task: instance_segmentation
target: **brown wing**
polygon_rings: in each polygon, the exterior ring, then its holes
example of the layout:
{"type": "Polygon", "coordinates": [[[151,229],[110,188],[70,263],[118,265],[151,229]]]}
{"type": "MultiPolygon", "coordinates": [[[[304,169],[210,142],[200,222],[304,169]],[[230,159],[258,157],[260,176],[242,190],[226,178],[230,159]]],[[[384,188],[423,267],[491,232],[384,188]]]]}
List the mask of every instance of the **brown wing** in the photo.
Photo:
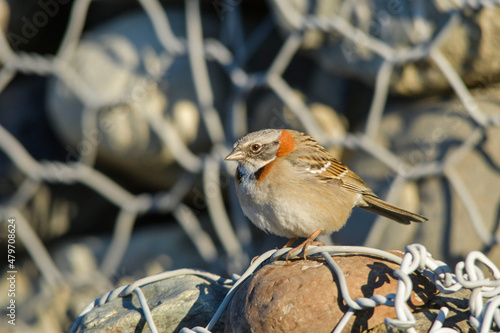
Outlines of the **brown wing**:
{"type": "Polygon", "coordinates": [[[428,220],[425,217],[405,210],[390,204],[378,198],[360,177],[339,161],[334,158],[318,143],[308,135],[294,131],[289,131],[294,133],[295,140],[299,140],[300,142],[296,149],[287,156],[291,157],[289,160],[297,169],[312,177],[316,181],[331,183],[344,188],[350,191],[363,194],[363,202],[359,203],[359,207],[394,220],[400,223],[407,224],[414,222],[424,222],[428,220]]]}
{"type": "Polygon", "coordinates": [[[295,139],[301,141],[300,145],[301,149],[296,149],[293,154],[293,160],[295,165],[306,173],[311,174],[321,181],[326,182],[338,183],[342,187],[354,192],[369,194],[373,193],[371,190],[360,177],[339,161],[330,155],[327,150],[311,137],[305,134],[299,132],[295,132],[295,139]]]}
{"type": "Polygon", "coordinates": [[[325,171],[320,174],[323,181],[329,182],[333,181],[336,182],[340,181],[340,186],[354,192],[366,194],[369,193],[373,193],[372,191],[360,177],[346,166],[339,161],[332,157],[327,163],[328,166],[325,171]]]}

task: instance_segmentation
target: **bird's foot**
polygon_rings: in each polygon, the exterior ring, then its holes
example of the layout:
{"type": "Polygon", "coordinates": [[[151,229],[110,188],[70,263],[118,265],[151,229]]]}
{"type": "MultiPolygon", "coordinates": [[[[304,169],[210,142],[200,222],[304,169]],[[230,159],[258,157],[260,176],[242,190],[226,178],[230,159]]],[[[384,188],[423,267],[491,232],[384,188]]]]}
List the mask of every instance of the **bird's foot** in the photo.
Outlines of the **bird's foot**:
{"type": "MultiPolygon", "coordinates": [[[[311,245],[319,246],[323,246],[325,245],[323,242],[319,241],[315,241],[315,239],[321,232],[321,230],[317,230],[312,234],[302,243],[288,252],[285,258],[287,262],[290,258],[291,253],[298,251],[303,254],[303,259],[306,260],[306,258],[307,248],[311,245]]],[[[287,247],[287,245],[291,245],[290,240],[285,247],[287,247]]]]}

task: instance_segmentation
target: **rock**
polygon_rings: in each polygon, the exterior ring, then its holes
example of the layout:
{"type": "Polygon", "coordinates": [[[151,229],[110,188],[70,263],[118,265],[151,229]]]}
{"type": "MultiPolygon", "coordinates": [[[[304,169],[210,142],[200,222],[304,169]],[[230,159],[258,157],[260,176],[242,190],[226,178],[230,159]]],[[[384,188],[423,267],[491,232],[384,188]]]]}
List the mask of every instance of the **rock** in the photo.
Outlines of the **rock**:
{"type": "MultiPolygon", "coordinates": [[[[0,124],[15,137],[32,156],[38,160],[63,159],[65,155],[64,148],[58,142],[57,138],[52,131],[48,120],[45,114],[45,109],[43,104],[44,98],[44,91],[47,79],[43,77],[31,76],[20,76],[11,81],[0,94],[0,109],[5,111],[0,113],[0,124]]],[[[2,155],[0,162],[6,158],[2,155]]],[[[2,165],[2,172],[6,167],[2,165]]]]}
{"type": "MultiPolygon", "coordinates": [[[[429,304],[429,308],[433,307],[438,308],[445,306],[449,309],[449,313],[446,318],[443,326],[455,328],[460,332],[470,332],[475,330],[475,328],[471,326],[469,321],[470,315],[469,300],[471,296],[471,291],[468,289],[463,289],[449,294],[439,293],[434,297],[431,300],[429,304]]],[[[436,316],[438,311],[431,309],[427,309],[422,313],[425,317],[428,311],[436,316]]],[[[426,316],[427,318],[431,319],[436,317],[426,316]]],[[[488,299],[484,299],[485,302],[488,299]]]]}
{"type": "MultiPolygon", "coordinates": [[[[185,275],[171,278],[149,284],[141,288],[150,307],[155,324],[159,332],[177,332],[184,327],[191,328],[208,324],[228,290],[228,286],[193,275],[185,275]]],[[[101,306],[95,308],[85,315],[77,332],[81,333],[100,332],[119,332],[132,331],[151,332],[140,310],[141,306],[136,295],[121,298],[119,297],[101,306]]],[[[222,322],[218,329],[223,330],[222,322]]]]}
{"type": "MultiPolygon", "coordinates": [[[[328,265],[321,261],[300,260],[287,263],[279,261],[262,267],[238,289],[229,306],[226,318],[226,332],[331,332],[335,327],[348,308],[339,295],[338,282],[328,265]]],[[[352,299],[377,295],[385,295],[396,292],[397,282],[393,272],[399,265],[374,257],[358,254],[334,255],[334,259],[343,270],[352,299]]],[[[388,317],[395,317],[394,307],[378,306],[376,308],[357,311],[355,316],[350,320],[345,329],[347,331],[359,331],[373,327],[381,323],[388,317]]],[[[435,291],[433,284],[425,277],[419,274],[411,274],[414,287],[409,306],[413,308],[423,306],[435,291]]]]}
{"type": "MultiPolygon", "coordinates": [[[[142,276],[155,274],[167,270],[173,270],[186,267],[198,267],[204,269],[213,269],[213,262],[205,261],[195,247],[190,245],[192,241],[177,223],[165,223],[165,225],[146,225],[135,229],[131,236],[120,262],[109,263],[117,270],[110,270],[110,267],[98,267],[102,262],[110,249],[111,237],[107,234],[97,234],[86,237],[74,237],[61,242],[50,249],[56,264],[65,276],[74,281],[78,285],[91,284],[95,279],[96,272],[107,275],[111,279],[115,281],[126,277],[136,279],[142,276]]],[[[211,256],[217,255],[217,250],[207,247],[215,252],[211,256]]],[[[90,295],[90,297],[96,297],[99,295],[90,295]]],[[[207,257],[209,261],[214,258],[207,257]]],[[[204,252],[209,252],[206,247],[204,252]]],[[[106,288],[105,284],[100,288],[106,288]]]]}
{"type": "MultiPolygon", "coordinates": [[[[332,235],[333,241],[342,244],[359,244],[382,249],[403,249],[407,244],[416,243],[423,244],[432,255],[452,266],[472,250],[479,250],[488,255],[493,262],[500,262],[500,246],[496,245],[492,238],[498,226],[498,204],[500,200],[500,176],[499,172],[500,158],[498,147],[500,140],[500,127],[491,126],[484,129],[485,137],[479,136],[476,144],[448,167],[456,173],[469,193],[480,215],[482,222],[480,227],[486,239],[482,240],[474,228],[468,213],[453,185],[441,174],[424,177],[416,182],[410,182],[392,203],[423,214],[430,221],[422,224],[402,225],[385,219],[377,228],[376,234],[370,234],[376,215],[356,209],[345,227],[332,235]]],[[[447,160],[476,131],[483,132],[470,117],[458,99],[442,100],[429,100],[419,103],[389,103],[387,114],[383,118],[376,140],[410,166],[437,161],[447,160]]],[[[381,161],[361,151],[357,151],[343,160],[353,170],[382,198],[386,197],[388,188],[394,176],[394,172],[381,161]]],[[[498,115],[500,111],[499,86],[471,91],[477,100],[479,107],[488,115],[498,115]]],[[[410,171],[404,163],[395,167],[404,172],[410,171]]]]}
{"type": "MultiPolygon", "coordinates": [[[[110,236],[106,234],[95,234],[91,236],[68,237],[48,247],[51,258],[67,284],[53,287],[44,282],[44,278],[32,260],[21,255],[21,251],[16,253],[18,272],[16,279],[16,300],[19,324],[13,332],[25,332],[26,328],[21,322],[28,323],[37,332],[67,332],[72,322],[87,305],[102,294],[113,289],[117,285],[129,284],[141,277],[153,275],[164,271],[187,267],[196,267],[204,269],[215,268],[211,264],[204,261],[182,229],[177,224],[170,223],[160,226],[142,226],[134,231],[121,261],[102,267],[103,259],[110,247],[110,236]]],[[[9,300],[6,293],[0,296],[0,305],[8,305],[9,300]]],[[[5,273],[0,281],[0,288],[8,287],[5,273]]],[[[3,326],[5,321],[0,321],[0,333],[7,325],[3,326]]],[[[201,325],[205,322],[199,322],[195,325],[201,325]]]]}
{"type": "MultiPolygon", "coordinates": [[[[32,295],[33,287],[30,283],[28,274],[23,270],[27,267],[24,265],[18,265],[19,269],[15,275],[15,300],[17,305],[21,304],[29,300],[32,295]]],[[[8,291],[10,288],[11,281],[7,279],[12,275],[6,269],[0,277],[0,286],[3,290],[8,291]]],[[[9,292],[5,292],[0,297],[0,303],[2,311],[2,314],[9,311],[3,310],[9,305],[10,297],[8,296],[9,292]]]]}
{"type": "Polygon", "coordinates": [[[110,262],[102,268],[105,256],[110,248],[110,236],[105,234],[69,239],[53,248],[51,253],[57,266],[74,287],[67,311],[71,314],[70,318],[75,318],[85,306],[105,292],[113,289],[113,286],[132,283],[140,277],[153,275],[168,270],[173,270],[186,267],[197,267],[203,269],[210,269],[214,266],[204,261],[194,246],[190,245],[192,241],[177,224],[170,223],[160,226],[143,226],[134,230],[124,254],[119,262],[110,262]]]}
{"type": "MultiPolygon", "coordinates": [[[[71,289],[66,285],[51,286],[44,279],[40,277],[40,272],[36,266],[32,261],[21,259],[21,257],[16,255],[15,297],[9,297],[7,292],[0,296],[0,303],[1,307],[0,314],[5,319],[0,321],[0,332],[19,333],[30,332],[59,332],[68,331],[69,319],[67,316],[68,305],[73,295],[71,289]],[[7,308],[11,299],[15,300],[16,321],[14,326],[8,323],[9,318],[6,316],[9,311],[7,308]],[[39,281],[34,281],[35,277],[39,277],[39,281]]],[[[9,273],[0,277],[2,282],[0,286],[5,291],[9,290],[9,286],[3,283],[3,281],[8,282],[9,273]]]]}
{"type": "MultiPolygon", "coordinates": [[[[49,241],[71,232],[89,231],[93,225],[102,228],[103,221],[116,215],[116,208],[98,194],[79,184],[75,184],[71,186],[41,183],[28,201],[20,203],[18,207],[40,238],[45,241],[49,241]],[[81,209],[77,208],[87,205],[93,209],[81,209]]],[[[67,152],[54,134],[47,119],[44,106],[44,92],[47,79],[43,77],[31,76],[19,76],[7,85],[0,95],[0,109],[6,112],[0,112],[0,123],[11,135],[15,137],[35,160],[64,161],[67,156],[67,152]]],[[[2,153],[0,157],[0,197],[8,198],[14,195],[28,175],[13,165],[12,161],[2,153]]],[[[18,251],[25,246],[21,243],[17,243],[18,251]]],[[[59,171],[55,165],[53,171],[59,171]]],[[[63,175],[56,172],[56,176],[63,175]]]]}
{"type": "MultiPolygon", "coordinates": [[[[474,332],[475,328],[469,324],[469,318],[471,314],[469,308],[469,300],[471,292],[467,289],[463,289],[459,291],[449,294],[439,293],[432,298],[426,308],[420,309],[418,313],[414,313],[416,324],[414,327],[417,332],[428,332],[434,321],[437,317],[440,308],[444,306],[449,309],[449,311],[444,322],[443,327],[455,329],[459,332],[474,332]]],[[[371,333],[399,332],[404,333],[408,331],[405,329],[398,329],[393,327],[389,330],[387,326],[383,323],[368,331],[371,333]]]]}
{"type": "MultiPolygon", "coordinates": [[[[434,1],[417,3],[395,2],[389,4],[385,1],[373,0],[351,7],[342,1],[321,0],[310,6],[308,2],[303,0],[295,0],[290,2],[268,1],[282,31],[287,34],[298,27],[303,16],[308,13],[327,21],[339,15],[365,34],[382,41],[397,50],[407,49],[433,39],[445,25],[451,15],[448,10],[436,6],[434,1]]],[[[486,7],[479,10],[462,10],[459,14],[461,21],[453,27],[439,49],[468,86],[484,86],[498,81],[500,77],[500,50],[497,37],[500,32],[500,24],[497,18],[500,13],[500,7],[486,7]]],[[[359,33],[354,41],[346,39],[339,32],[324,33],[319,30],[311,29],[304,32],[303,48],[326,70],[334,74],[357,79],[371,86],[375,84],[376,77],[382,58],[366,48],[366,40],[359,33]]],[[[450,85],[433,61],[424,58],[423,60],[408,62],[396,68],[391,77],[390,90],[392,94],[409,96],[422,95],[432,95],[450,90],[450,85]]]]}
{"type": "MultiPolygon", "coordinates": [[[[124,174],[129,182],[150,190],[165,189],[172,184],[183,169],[175,164],[174,156],[150,124],[148,118],[152,118],[151,123],[159,128],[160,133],[171,134],[172,130],[167,127],[167,123],[179,133],[179,138],[194,154],[209,151],[210,142],[199,116],[189,60],[186,54],[173,56],[165,51],[154,31],[149,17],[144,12],[137,12],[120,16],[102,25],[80,39],[77,49],[70,59],[68,66],[82,78],[72,87],[59,77],[52,78],[47,89],[47,107],[52,126],[70,154],[69,160],[74,161],[81,155],[85,158],[91,156],[93,149],[97,149],[98,161],[124,174]],[[82,114],[92,111],[92,103],[96,104],[96,129],[82,125],[82,114]]],[[[219,66],[211,62],[207,62],[211,83],[214,87],[214,103],[218,110],[225,101],[227,89],[221,89],[227,81],[219,66]]],[[[176,9],[168,9],[169,22],[176,37],[185,38],[185,13],[176,9]]],[[[204,15],[203,26],[204,38],[216,36],[219,21],[209,15],[204,15]]],[[[194,166],[193,157],[183,154],[190,161],[189,165],[194,166]]]]}
{"type": "Polygon", "coordinates": [[[6,33],[9,21],[10,12],[10,8],[8,3],[4,0],[0,0],[0,30],[2,33],[6,33]]]}

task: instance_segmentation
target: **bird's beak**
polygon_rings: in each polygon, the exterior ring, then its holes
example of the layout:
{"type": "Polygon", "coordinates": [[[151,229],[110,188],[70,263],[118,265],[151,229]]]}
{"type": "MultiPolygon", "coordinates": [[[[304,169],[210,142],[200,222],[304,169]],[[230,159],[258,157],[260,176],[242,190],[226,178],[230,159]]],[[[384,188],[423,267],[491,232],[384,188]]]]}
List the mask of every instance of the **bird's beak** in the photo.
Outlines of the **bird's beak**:
{"type": "Polygon", "coordinates": [[[225,160],[228,161],[238,161],[243,159],[246,157],[245,153],[238,148],[235,148],[230,154],[226,156],[225,160]]]}

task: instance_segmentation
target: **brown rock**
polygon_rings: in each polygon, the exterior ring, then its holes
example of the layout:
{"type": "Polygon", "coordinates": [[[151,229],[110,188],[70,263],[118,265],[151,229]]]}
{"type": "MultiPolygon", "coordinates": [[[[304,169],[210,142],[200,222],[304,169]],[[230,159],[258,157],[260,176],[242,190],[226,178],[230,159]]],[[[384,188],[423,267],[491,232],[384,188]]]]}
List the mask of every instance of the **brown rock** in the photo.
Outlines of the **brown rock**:
{"type": "MultiPolygon", "coordinates": [[[[299,260],[287,263],[281,261],[264,266],[245,282],[237,292],[229,306],[226,321],[226,332],[306,332],[331,332],[345,313],[349,309],[339,294],[338,280],[324,261],[299,260]]],[[[379,258],[358,254],[352,255],[335,255],[334,259],[342,269],[348,285],[351,298],[370,297],[376,294],[383,295],[396,292],[397,280],[392,271],[400,266],[379,258]]],[[[347,330],[362,331],[380,324],[388,317],[395,317],[394,308],[387,306],[377,306],[376,308],[357,311],[346,326],[347,330]]],[[[409,303],[412,308],[425,304],[436,290],[427,278],[419,274],[413,274],[414,292],[409,303]]]]}

